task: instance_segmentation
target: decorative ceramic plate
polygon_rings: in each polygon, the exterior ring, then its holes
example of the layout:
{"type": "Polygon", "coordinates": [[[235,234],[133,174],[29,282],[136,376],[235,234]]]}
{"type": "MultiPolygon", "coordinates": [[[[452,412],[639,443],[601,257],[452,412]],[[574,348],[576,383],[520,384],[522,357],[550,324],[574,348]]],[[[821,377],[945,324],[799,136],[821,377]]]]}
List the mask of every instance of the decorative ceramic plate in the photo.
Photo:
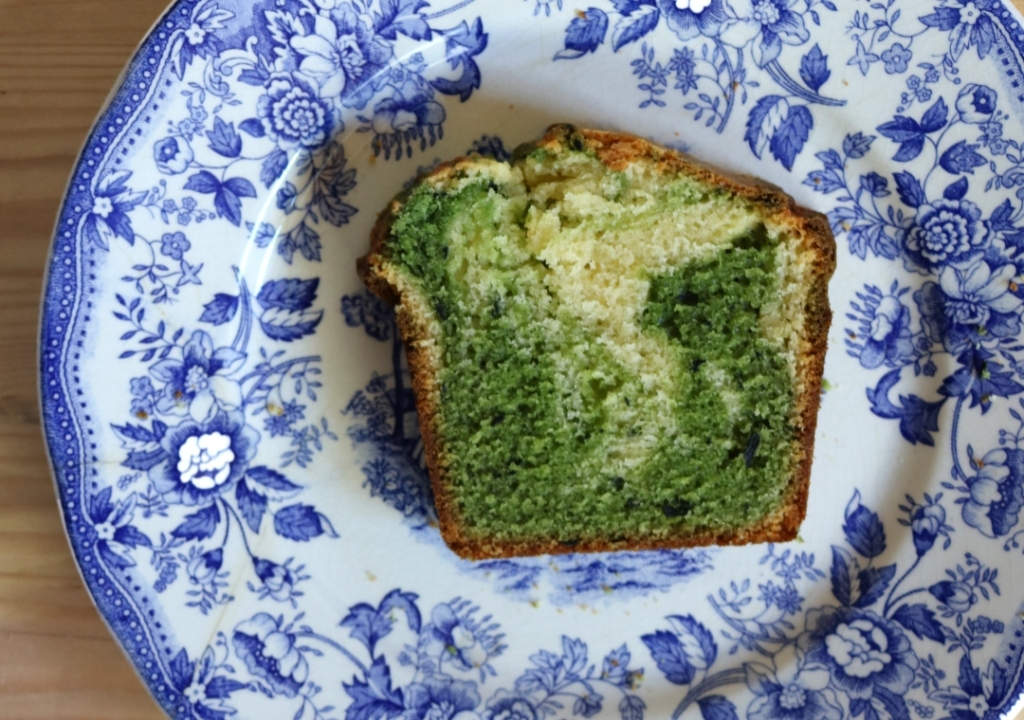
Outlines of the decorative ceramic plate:
{"type": "Polygon", "coordinates": [[[791,720],[997,718],[1022,692],[1024,545],[1024,278],[1024,30],[1016,13],[996,0],[845,2],[822,0],[589,0],[587,8],[556,0],[182,0],[171,7],[142,44],[83,149],[58,220],[45,292],[40,361],[45,427],[64,517],[76,560],[99,609],[158,703],[174,718],[487,720],[587,717],[791,720]],[[471,150],[501,158],[557,121],[632,131],[732,169],[765,177],[830,218],[840,250],[831,296],[834,312],[807,520],[797,542],[784,545],[469,562],[457,559],[439,539],[403,357],[390,310],[363,290],[354,270],[377,212],[419,169],[471,150]]]}

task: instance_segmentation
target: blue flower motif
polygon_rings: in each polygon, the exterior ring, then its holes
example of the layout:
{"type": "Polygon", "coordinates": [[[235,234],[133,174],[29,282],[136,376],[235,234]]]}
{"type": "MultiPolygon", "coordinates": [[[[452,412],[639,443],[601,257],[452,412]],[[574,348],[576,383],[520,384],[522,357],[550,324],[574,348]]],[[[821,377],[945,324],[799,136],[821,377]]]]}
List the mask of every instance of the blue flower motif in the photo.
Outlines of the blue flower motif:
{"type": "Polygon", "coordinates": [[[237,625],[231,638],[237,655],[245,664],[250,673],[265,680],[273,691],[292,698],[297,696],[308,675],[308,663],[300,651],[295,647],[296,636],[281,629],[280,622],[267,613],[259,613],[237,625]]]}
{"type": "Polygon", "coordinates": [[[156,391],[149,377],[145,376],[130,379],[130,392],[132,396],[130,412],[136,417],[144,420],[154,413],[155,405],[154,401],[156,396],[156,391]]]}
{"type": "Polygon", "coordinates": [[[1019,450],[997,449],[989,452],[982,458],[977,474],[968,480],[969,496],[962,510],[962,517],[966,523],[988,537],[993,538],[1005,536],[1016,526],[1024,501],[1024,451],[1019,450]]]}
{"type": "Polygon", "coordinates": [[[377,135],[387,135],[406,132],[418,126],[440,126],[447,117],[443,106],[434,100],[429,86],[422,82],[418,82],[410,78],[394,96],[385,98],[374,106],[371,125],[377,135]]]}
{"type": "Polygon", "coordinates": [[[537,711],[532,701],[526,696],[511,693],[501,688],[487,703],[486,720],[537,720],[537,711]]]}
{"type": "Polygon", "coordinates": [[[993,268],[985,260],[981,260],[964,271],[948,266],[940,275],[940,283],[927,282],[913,294],[922,316],[922,326],[926,336],[933,342],[942,343],[947,350],[954,351],[968,344],[979,344],[984,341],[1016,336],[1021,330],[1019,310],[1024,302],[1013,293],[1011,284],[1018,271],[1012,263],[993,268]]]}
{"type": "Polygon", "coordinates": [[[863,323],[866,337],[861,335],[864,345],[858,357],[862,366],[869,369],[874,369],[884,365],[896,368],[915,356],[910,325],[910,310],[894,295],[885,295],[877,303],[865,302],[866,315],[863,323]]]}
{"type": "Polygon", "coordinates": [[[178,261],[182,260],[183,254],[190,249],[191,245],[182,232],[180,232],[162,234],[160,252],[164,255],[178,261]]]}
{"type": "Polygon", "coordinates": [[[92,522],[97,541],[96,546],[99,553],[110,564],[119,568],[133,567],[137,564],[131,556],[130,549],[140,545],[151,548],[152,544],[148,537],[131,524],[137,500],[135,493],[114,505],[110,500],[112,490],[108,488],[91,498],[88,504],[88,516],[92,522]]]}
{"type": "Polygon", "coordinates": [[[400,720],[480,720],[480,716],[475,711],[481,700],[475,683],[470,681],[458,681],[444,675],[432,675],[409,685],[403,691],[405,711],[399,716],[400,720]]]}
{"type": "Polygon", "coordinates": [[[88,242],[104,250],[109,250],[109,238],[120,237],[134,245],[134,232],[128,213],[144,199],[147,193],[132,192],[126,185],[132,173],[128,171],[118,171],[107,174],[99,183],[95,191],[92,206],[83,224],[83,235],[88,242]]]}
{"type": "Polygon", "coordinates": [[[496,655],[501,649],[496,641],[500,638],[492,637],[471,620],[467,612],[457,613],[450,604],[440,603],[431,612],[431,622],[424,627],[421,637],[421,643],[426,653],[443,661],[448,660],[460,670],[465,671],[484,668],[492,655],[496,655]]]}
{"type": "Polygon", "coordinates": [[[677,35],[680,40],[687,41],[701,35],[712,37],[716,36],[727,17],[724,9],[722,0],[657,0],[657,5],[669,28],[677,35]]]}
{"type": "Polygon", "coordinates": [[[244,363],[246,355],[228,347],[214,349],[212,339],[206,331],[196,330],[182,350],[183,360],[169,358],[158,362],[150,368],[151,375],[166,384],[156,404],[157,412],[182,416],[189,415],[196,421],[203,421],[219,406],[227,408],[239,408],[242,403],[242,393],[240,385],[227,377],[244,363]]]}
{"type": "Polygon", "coordinates": [[[287,416],[282,413],[278,413],[270,412],[264,422],[264,430],[270,433],[271,437],[285,436],[291,433],[292,427],[292,423],[287,416]]]}
{"type": "Polygon", "coordinates": [[[887,74],[893,74],[902,73],[906,71],[908,67],[908,62],[912,57],[912,52],[901,44],[897,42],[893,44],[890,48],[881,53],[881,59],[884,63],[884,69],[887,74]]]}
{"type": "Polygon", "coordinates": [[[676,81],[675,88],[681,90],[685,96],[690,89],[697,90],[697,85],[695,73],[696,65],[694,53],[691,48],[686,47],[673,50],[673,56],[666,67],[675,74],[676,81]]]}
{"type": "Polygon", "coordinates": [[[290,602],[295,605],[294,597],[300,597],[304,594],[295,590],[295,586],[301,578],[299,574],[304,566],[300,566],[294,571],[289,568],[290,560],[282,565],[265,559],[253,558],[254,570],[262,585],[258,591],[260,599],[267,597],[279,602],[290,602]]]}
{"type": "Polygon", "coordinates": [[[730,0],[732,13],[721,27],[720,38],[724,43],[740,48],[752,42],[751,54],[758,67],[763,67],[777,59],[784,45],[799,45],[810,39],[802,15],[807,9],[806,0],[730,0]]]}
{"type": "Polygon", "coordinates": [[[133,397],[130,406],[130,413],[137,418],[143,420],[148,419],[154,412],[154,402],[152,397],[148,396],[142,397],[133,397]]]}
{"type": "Polygon", "coordinates": [[[946,513],[943,507],[936,503],[927,503],[929,504],[915,506],[911,514],[910,520],[913,540],[918,557],[922,556],[932,548],[935,541],[945,525],[946,513]]]}
{"type": "Polygon", "coordinates": [[[948,264],[967,265],[980,256],[987,240],[983,225],[979,221],[982,211],[970,200],[953,200],[941,199],[933,202],[921,204],[918,209],[914,225],[905,235],[903,241],[904,254],[915,269],[934,271],[948,264]]]}
{"type": "Polygon", "coordinates": [[[979,600],[972,586],[962,581],[947,580],[934,584],[928,588],[930,594],[943,605],[954,612],[960,614],[967,612],[979,600]]]}
{"type": "Polygon", "coordinates": [[[807,662],[802,652],[794,645],[785,645],[772,659],[772,668],[759,663],[748,663],[745,667],[748,687],[756,695],[748,709],[748,720],[840,720],[843,712],[826,691],[830,681],[829,669],[824,664],[807,662]]]}
{"type": "Polygon", "coordinates": [[[156,392],[149,377],[145,376],[141,376],[130,379],[130,392],[133,397],[148,397],[156,392]]]}
{"type": "Polygon", "coordinates": [[[300,147],[313,150],[323,145],[329,138],[335,124],[335,112],[329,102],[321,98],[313,81],[307,79],[298,73],[278,73],[273,75],[267,85],[267,93],[259,98],[257,105],[257,114],[267,135],[285,149],[300,147]]]}
{"type": "Polygon", "coordinates": [[[190,420],[166,431],[160,443],[167,457],[149,470],[149,477],[154,487],[167,503],[191,506],[208,504],[221,494],[230,490],[244,473],[256,452],[259,435],[257,431],[245,424],[243,413],[220,410],[208,421],[200,423],[190,420]]]}
{"type": "Polygon", "coordinates": [[[972,83],[965,86],[958,95],[956,102],[956,108],[962,122],[973,124],[979,124],[986,123],[991,120],[996,108],[997,92],[986,86],[972,83]]]}
{"type": "Polygon", "coordinates": [[[798,646],[805,654],[806,662],[823,665],[828,668],[835,686],[853,698],[865,699],[872,697],[877,687],[898,697],[907,691],[914,679],[918,661],[910,642],[898,625],[869,611],[843,607],[826,607],[809,611],[806,616],[806,631],[798,637],[798,646]]]}
{"type": "Polygon", "coordinates": [[[157,142],[154,147],[154,158],[158,170],[162,173],[172,175],[183,173],[188,169],[194,158],[194,152],[187,140],[183,137],[169,136],[157,142]]]}
{"type": "Polygon", "coordinates": [[[220,547],[204,553],[196,553],[191,557],[186,565],[186,570],[190,580],[194,585],[209,586],[215,579],[223,564],[223,551],[220,547]]]}
{"type": "Polygon", "coordinates": [[[299,404],[297,400],[291,400],[284,403],[282,411],[283,416],[293,423],[298,421],[304,419],[304,405],[299,404]]]}
{"type": "Polygon", "coordinates": [[[315,16],[312,33],[305,35],[294,35],[289,42],[290,48],[301,58],[298,64],[299,70],[318,84],[321,98],[341,97],[345,99],[345,104],[361,109],[373,94],[374,89],[371,81],[386,67],[393,55],[391,45],[375,35],[370,21],[357,15],[350,5],[345,4],[332,11],[330,17],[319,15],[315,16]]]}

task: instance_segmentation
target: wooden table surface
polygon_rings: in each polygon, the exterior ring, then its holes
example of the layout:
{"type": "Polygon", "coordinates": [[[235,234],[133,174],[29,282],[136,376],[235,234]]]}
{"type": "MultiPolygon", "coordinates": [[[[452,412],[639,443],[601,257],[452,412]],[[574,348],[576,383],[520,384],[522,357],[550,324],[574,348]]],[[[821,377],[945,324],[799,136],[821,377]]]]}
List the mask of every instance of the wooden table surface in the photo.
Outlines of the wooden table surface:
{"type": "Polygon", "coordinates": [[[61,526],[40,430],[35,371],[38,304],[44,265],[55,215],[72,163],[97,112],[130,53],[165,7],[165,0],[0,0],[0,655],[0,717],[4,720],[106,720],[163,718],[105,628],[80,581],[61,526]]]}

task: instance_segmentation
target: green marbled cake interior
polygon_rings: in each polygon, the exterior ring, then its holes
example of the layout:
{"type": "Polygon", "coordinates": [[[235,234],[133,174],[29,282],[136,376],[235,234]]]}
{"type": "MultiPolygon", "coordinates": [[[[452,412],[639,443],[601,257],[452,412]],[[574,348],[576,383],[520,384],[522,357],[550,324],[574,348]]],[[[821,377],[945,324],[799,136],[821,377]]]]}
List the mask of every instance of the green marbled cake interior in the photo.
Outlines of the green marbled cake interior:
{"type": "Polygon", "coordinates": [[[386,253],[412,282],[411,302],[421,305],[439,329],[442,358],[440,421],[449,476],[467,533],[503,539],[553,537],[568,544],[589,537],[615,538],[746,527],[780,506],[791,468],[793,377],[779,320],[780,238],[772,237],[752,205],[688,178],[660,176],[648,163],[615,173],[586,152],[533,152],[511,165],[483,160],[453,176],[416,186],[393,223],[386,253]]]}

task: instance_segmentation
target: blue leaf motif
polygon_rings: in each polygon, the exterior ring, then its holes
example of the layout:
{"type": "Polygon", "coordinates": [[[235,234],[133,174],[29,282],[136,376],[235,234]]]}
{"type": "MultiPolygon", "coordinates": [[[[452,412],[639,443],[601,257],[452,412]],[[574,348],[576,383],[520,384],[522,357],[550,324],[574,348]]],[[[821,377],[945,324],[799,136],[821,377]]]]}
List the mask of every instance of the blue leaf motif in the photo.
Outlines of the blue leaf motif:
{"type": "Polygon", "coordinates": [[[895,405],[888,399],[888,393],[899,380],[901,369],[897,368],[884,375],[874,389],[868,388],[866,392],[873,413],[882,418],[900,420],[900,431],[903,437],[913,444],[920,443],[929,446],[935,445],[931,433],[938,431],[938,415],[945,400],[928,402],[915,395],[899,396],[900,406],[895,405]]]}
{"type": "Polygon", "coordinates": [[[273,240],[277,236],[277,231],[275,227],[269,223],[261,222],[258,229],[254,223],[248,222],[246,225],[250,233],[250,237],[257,247],[262,248],[266,248],[273,240]]]}
{"type": "Polygon", "coordinates": [[[946,125],[948,113],[948,109],[944,100],[940,97],[925,113],[922,117],[920,125],[923,132],[927,134],[938,131],[946,125]]]}
{"type": "Polygon", "coordinates": [[[378,641],[389,634],[394,624],[393,610],[402,610],[405,614],[409,628],[417,634],[421,628],[422,618],[416,602],[418,598],[416,594],[395,589],[389,592],[383,599],[377,608],[365,603],[360,603],[349,608],[349,612],[339,625],[350,629],[350,636],[363,643],[372,655],[378,641]]]}
{"type": "Polygon", "coordinates": [[[905,171],[901,171],[894,174],[898,194],[902,202],[910,207],[915,208],[919,207],[927,202],[924,190],[919,181],[910,173],[905,171]]]}
{"type": "Polygon", "coordinates": [[[404,711],[402,690],[392,689],[389,668],[384,657],[380,656],[373,661],[365,682],[354,677],[351,684],[342,683],[346,693],[353,699],[346,711],[346,720],[381,720],[398,716],[404,711]]]}
{"type": "Polygon", "coordinates": [[[862,556],[870,559],[879,556],[886,548],[886,539],[883,526],[877,514],[858,503],[855,507],[847,509],[843,529],[848,543],[862,556]]]}
{"type": "Polygon", "coordinates": [[[338,144],[332,150],[329,159],[318,173],[313,200],[322,218],[334,226],[339,227],[347,223],[350,217],[357,212],[356,208],[344,202],[342,198],[356,186],[355,169],[346,169],[347,160],[342,145],[338,144]]]}
{"type": "Polygon", "coordinates": [[[269,189],[285,170],[288,164],[288,153],[278,148],[271,152],[263,162],[261,166],[260,177],[260,181],[269,189]]]}
{"type": "Polygon", "coordinates": [[[204,311],[199,318],[200,322],[210,323],[214,325],[221,325],[231,321],[235,316],[238,306],[239,299],[238,296],[228,294],[216,293],[213,300],[204,305],[204,311]]]}
{"type": "Polygon", "coordinates": [[[757,158],[761,158],[763,150],[767,147],[769,142],[788,114],[789,108],[788,103],[783,97],[776,95],[769,95],[758,100],[748,116],[744,138],[757,158]]]}
{"type": "Polygon", "coordinates": [[[89,505],[89,515],[93,522],[100,523],[105,522],[108,518],[113,510],[114,506],[111,501],[112,491],[112,487],[108,487],[90,498],[89,505]]]}
{"type": "Polygon", "coordinates": [[[898,115],[892,120],[881,125],[876,128],[883,136],[901,144],[914,140],[919,139],[923,136],[924,132],[919,123],[915,120],[906,116],[898,115]]]}
{"type": "Polygon", "coordinates": [[[236,489],[236,499],[240,510],[248,525],[254,533],[259,533],[262,518],[267,509],[268,503],[266,496],[252,490],[243,482],[238,482],[236,489]]]}
{"type": "Polygon", "coordinates": [[[257,301],[264,309],[279,308],[291,311],[298,312],[310,308],[315,300],[320,278],[312,278],[305,280],[290,278],[280,280],[270,281],[264,284],[257,295],[257,301]]]}
{"type": "Polygon", "coordinates": [[[587,659],[587,645],[579,639],[573,639],[563,635],[562,640],[564,663],[567,674],[572,675],[577,675],[585,670],[587,659]]]}
{"type": "Polygon", "coordinates": [[[392,611],[398,609],[405,613],[408,626],[412,632],[419,633],[422,623],[422,618],[416,602],[418,598],[417,594],[396,589],[389,592],[381,601],[378,612],[383,615],[391,615],[392,611]]]}
{"type": "Polygon", "coordinates": [[[643,712],[646,706],[643,700],[637,696],[626,694],[620,702],[618,708],[621,714],[622,720],[643,720],[643,712]]]}
{"type": "Polygon", "coordinates": [[[374,18],[374,25],[377,32],[380,36],[393,41],[397,39],[398,32],[414,40],[430,40],[432,35],[428,22],[419,11],[430,4],[424,0],[381,0],[382,13],[374,18]]]}
{"type": "Polygon", "coordinates": [[[132,548],[139,546],[152,547],[152,541],[143,533],[132,525],[126,525],[116,530],[114,534],[114,540],[132,548]]]}
{"type": "Polygon", "coordinates": [[[554,60],[563,59],[576,59],[588,53],[594,52],[604,41],[608,25],[608,16],[598,8],[590,7],[572,20],[566,31],[565,48],[554,55],[554,60]]]}
{"type": "Polygon", "coordinates": [[[787,170],[791,170],[796,157],[802,149],[813,126],[813,118],[810,111],[806,106],[795,105],[790,107],[787,117],[772,136],[769,146],[773,155],[787,170]]]}
{"type": "Polygon", "coordinates": [[[641,4],[641,0],[611,0],[613,6],[618,13],[625,16],[629,15],[634,11],[640,8],[641,4]]]}
{"type": "Polygon", "coordinates": [[[822,54],[821,50],[817,42],[810,51],[802,57],[800,68],[800,77],[808,87],[817,92],[820,88],[829,78],[831,73],[827,66],[827,55],[822,54]]]}
{"type": "Polygon", "coordinates": [[[228,219],[232,224],[239,226],[241,222],[241,198],[245,197],[256,198],[257,194],[252,184],[244,178],[237,177],[226,180],[219,188],[214,199],[214,204],[219,216],[228,219]]]}
{"type": "Polygon", "coordinates": [[[300,490],[302,487],[290,481],[283,475],[279,472],[263,466],[250,467],[247,472],[247,476],[259,484],[276,491],[290,493],[300,490]]]}
{"type": "Polygon", "coordinates": [[[976,144],[968,144],[963,139],[945,151],[940,158],[939,163],[942,168],[951,174],[958,174],[962,173],[973,174],[974,168],[986,165],[987,160],[975,150],[980,146],[976,144]]]}
{"type": "Polygon", "coordinates": [[[239,74],[239,81],[246,84],[258,87],[264,85],[270,78],[270,73],[260,65],[259,67],[247,68],[239,74]]]}
{"type": "Polygon", "coordinates": [[[955,7],[938,7],[934,13],[927,15],[918,18],[924,25],[948,32],[954,29],[960,22],[960,8],[955,7]]]}
{"type": "Polygon", "coordinates": [[[702,714],[703,720],[738,720],[738,717],[735,705],[723,696],[719,695],[709,695],[698,700],[698,704],[702,714]]]}
{"type": "Polygon", "coordinates": [[[265,314],[260,317],[260,327],[269,339],[285,342],[291,342],[314,333],[323,316],[323,310],[312,313],[302,313],[274,311],[265,314]]]}
{"type": "Polygon", "coordinates": [[[190,190],[204,194],[209,194],[216,193],[220,187],[220,183],[214,175],[208,171],[203,170],[189,177],[184,187],[185,190],[190,190]]]}
{"type": "Polygon", "coordinates": [[[905,605],[900,606],[893,614],[892,618],[906,629],[922,639],[927,638],[943,644],[945,640],[945,636],[942,625],[936,620],[935,615],[925,604],[905,605]]]}
{"type": "Polygon", "coordinates": [[[844,139],[843,144],[843,152],[851,159],[861,159],[869,150],[875,136],[865,136],[860,131],[852,135],[848,134],[844,139]]]}
{"type": "Polygon", "coordinates": [[[633,14],[621,17],[617,22],[612,33],[612,46],[614,51],[618,51],[622,47],[643,37],[655,28],[660,18],[660,11],[656,5],[643,5],[633,14]]]}
{"type": "Polygon", "coordinates": [[[256,138],[261,138],[265,136],[265,130],[261,121],[255,118],[250,118],[240,122],[239,129],[256,138]]]}
{"type": "Polygon", "coordinates": [[[207,134],[210,147],[213,151],[227,158],[236,158],[241,154],[242,146],[242,138],[235,129],[233,123],[226,123],[219,117],[214,117],[214,129],[207,134]]]}
{"type": "Polygon", "coordinates": [[[206,685],[206,697],[214,699],[221,699],[229,697],[231,693],[248,687],[246,684],[233,679],[222,676],[216,676],[206,685]]]}
{"type": "Polygon", "coordinates": [[[717,646],[711,633],[706,627],[691,615],[681,616],[679,614],[666,617],[682,640],[684,651],[687,655],[689,662],[698,668],[706,668],[711,666],[717,657],[717,646]]]}
{"type": "Polygon", "coordinates": [[[482,52],[487,47],[488,35],[483,30],[482,21],[478,16],[471,27],[465,20],[453,30],[449,31],[446,36],[446,56],[453,69],[462,66],[462,75],[455,81],[444,78],[437,78],[431,81],[431,86],[444,94],[459,95],[461,101],[466,102],[474,89],[479,88],[481,79],[479,68],[472,58],[482,52]]]}
{"type": "Polygon", "coordinates": [[[175,688],[181,691],[185,690],[191,683],[193,677],[194,667],[194,663],[189,661],[186,650],[183,648],[169,663],[170,678],[175,688]]]}
{"type": "Polygon", "coordinates": [[[855,607],[864,608],[868,607],[881,598],[893,579],[897,566],[893,564],[880,568],[869,567],[862,570],[858,573],[859,596],[853,604],[855,607]]]}
{"type": "Polygon", "coordinates": [[[969,186],[966,178],[960,178],[960,179],[952,183],[943,190],[943,197],[948,200],[955,201],[959,200],[966,196],[969,186]]]}
{"type": "Polygon", "coordinates": [[[693,679],[696,669],[689,662],[679,639],[674,633],[659,630],[654,633],[641,636],[641,639],[648,648],[656,664],[669,682],[680,685],[686,685],[693,679]]]}
{"type": "Polygon", "coordinates": [[[893,159],[899,162],[908,162],[916,158],[921,152],[924,146],[925,137],[921,135],[900,145],[893,159]]]}
{"type": "Polygon", "coordinates": [[[305,259],[312,261],[321,261],[320,250],[321,246],[319,235],[304,221],[285,235],[278,248],[279,253],[283,256],[286,262],[291,264],[295,250],[299,251],[305,259]]]}
{"type": "Polygon", "coordinates": [[[833,594],[842,605],[847,606],[851,605],[853,567],[854,563],[853,559],[846,550],[838,546],[832,545],[831,583],[833,594]]]}
{"type": "Polygon", "coordinates": [[[327,520],[311,505],[295,504],[281,509],[276,512],[274,518],[274,528],[279,535],[285,538],[302,542],[308,541],[325,533],[332,537],[337,537],[330,525],[325,522],[327,520]]]}
{"type": "Polygon", "coordinates": [[[350,636],[361,642],[372,654],[376,642],[390,632],[393,623],[387,614],[382,614],[370,605],[364,602],[349,608],[349,612],[339,625],[350,629],[350,636]]]}
{"type": "Polygon", "coordinates": [[[186,516],[183,522],[171,531],[171,535],[182,540],[202,540],[213,536],[220,521],[220,514],[216,504],[211,504],[205,508],[186,516]]]}
{"type": "Polygon", "coordinates": [[[911,718],[906,702],[902,696],[898,695],[881,686],[875,688],[872,699],[880,702],[886,712],[878,712],[872,704],[867,705],[865,720],[910,720],[911,718]]]}

